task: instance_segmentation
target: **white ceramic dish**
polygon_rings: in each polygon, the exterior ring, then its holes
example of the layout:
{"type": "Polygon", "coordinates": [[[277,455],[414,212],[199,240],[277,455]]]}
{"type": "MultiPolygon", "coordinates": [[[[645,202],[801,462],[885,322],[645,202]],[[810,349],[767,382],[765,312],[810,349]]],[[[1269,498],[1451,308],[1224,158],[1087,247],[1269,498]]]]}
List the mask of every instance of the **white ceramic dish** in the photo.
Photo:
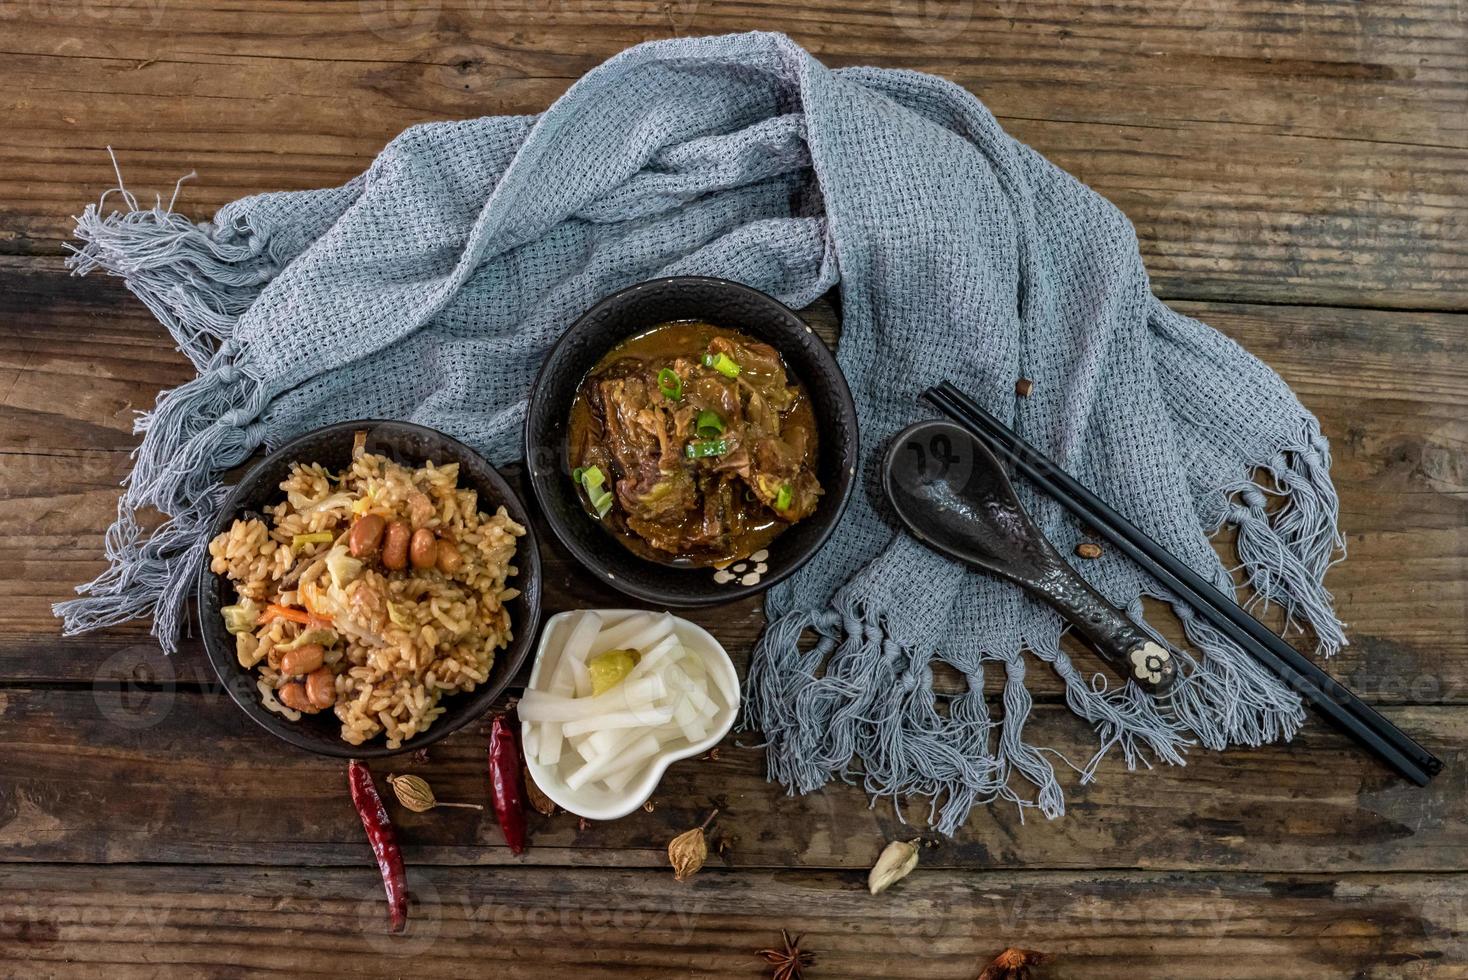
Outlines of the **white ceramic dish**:
{"type": "MultiPolygon", "coordinates": [[[[712,718],[709,734],[696,743],[680,738],[668,743],[622,791],[614,793],[598,783],[572,790],[557,771],[541,765],[530,753],[525,754],[527,766],[536,784],[548,797],[565,810],[591,820],[612,820],[626,815],[641,807],[652,794],[669,766],[680,760],[702,754],[719,743],[732,727],[737,716],[739,704],[726,705],[712,718]]],[[[734,664],[721,644],[702,627],[674,615],[674,633],[687,650],[700,657],[709,672],[724,675],[730,690],[740,690],[740,682],[734,664]]],[[[536,651],[528,688],[543,691],[541,673],[547,649],[564,643],[574,618],[581,611],[557,613],[546,621],[536,651]]],[[[593,610],[602,617],[604,628],[645,610],[593,610]]],[[[522,721],[521,730],[522,744],[528,740],[530,724],[522,721]]]]}

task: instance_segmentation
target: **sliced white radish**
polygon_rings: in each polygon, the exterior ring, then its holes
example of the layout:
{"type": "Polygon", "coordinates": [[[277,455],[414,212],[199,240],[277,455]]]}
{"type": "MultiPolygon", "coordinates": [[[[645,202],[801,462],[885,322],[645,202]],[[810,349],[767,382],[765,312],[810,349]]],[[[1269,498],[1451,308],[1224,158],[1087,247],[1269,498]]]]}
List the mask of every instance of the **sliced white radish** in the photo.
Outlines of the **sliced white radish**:
{"type": "Polygon", "coordinates": [[[673,663],[684,657],[683,647],[676,636],[668,635],[641,654],[639,661],[628,674],[627,680],[659,672],[664,665],[673,663]]]}
{"type": "Polygon", "coordinates": [[[690,702],[695,710],[704,717],[712,717],[719,712],[719,707],[705,692],[701,683],[675,672],[677,668],[669,672],[669,683],[673,688],[673,695],[675,702],[690,702]]]}
{"type": "Polygon", "coordinates": [[[652,734],[644,734],[628,745],[618,750],[599,755],[593,760],[566,776],[566,787],[576,791],[592,780],[603,779],[608,775],[638,764],[658,753],[662,745],[652,734]]]}
{"type": "Polygon", "coordinates": [[[602,621],[598,614],[588,611],[579,617],[567,636],[556,661],[549,686],[542,686],[545,690],[565,696],[590,694],[590,678],[585,665],[593,642],[600,632],[602,621]]]}
{"type": "Polygon", "coordinates": [[[564,740],[562,726],[560,722],[549,722],[539,725],[539,738],[533,754],[542,766],[549,768],[554,767],[560,762],[564,740]]]}
{"type": "Polygon", "coordinates": [[[685,665],[682,661],[669,665],[664,674],[665,681],[673,691],[681,691],[690,686],[698,686],[684,669],[685,665]]]}
{"type": "Polygon", "coordinates": [[[566,735],[573,735],[628,728],[651,728],[665,723],[674,718],[674,710],[670,707],[654,705],[642,710],[608,713],[589,718],[564,722],[561,727],[566,735]]]}
{"type": "Polygon", "coordinates": [[[559,668],[565,640],[573,629],[578,616],[573,616],[555,622],[553,631],[549,633],[544,643],[544,650],[538,664],[535,687],[544,690],[552,689],[555,676],[559,668]]]}
{"type": "Polygon", "coordinates": [[[591,718],[616,711],[644,710],[653,702],[666,695],[666,686],[661,676],[655,675],[620,684],[598,696],[586,698],[568,698],[539,691],[527,690],[519,702],[518,709],[522,720],[533,722],[563,722],[591,718]]]}
{"type": "Polygon", "coordinates": [[[603,628],[593,641],[589,653],[591,657],[614,649],[635,648],[628,642],[655,625],[660,618],[659,614],[647,613],[636,613],[614,625],[603,628]]]}
{"type": "Polygon", "coordinates": [[[677,666],[683,671],[702,688],[707,686],[707,668],[702,656],[691,647],[684,645],[687,656],[677,661],[677,666]]]}
{"type": "Polygon", "coordinates": [[[644,732],[621,730],[607,730],[595,732],[584,737],[583,743],[586,747],[586,756],[593,757],[611,751],[619,744],[632,741],[644,732]]]}
{"type": "Polygon", "coordinates": [[[626,629],[628,623],[619,624],[615,628],[602,631],[593,643],[591,655],[595,656],[614,649],[630,649],[640,651],[649,650],[659,642],[674,633],[674,619],[670,614],[665,614],[649,615],[647,619],[639,621],[640,628],[635,630],[626,629]]]}
{"type": "Polygon", "coordinates": [[[725,705],[732,706],[739,706],[740,698],[737,679],[731,679],[723,670],[708,670],[705,675],[711,680],[721,696],[725,705]]]}
{"type": "Polygon", "coordinates": [[[664,742],[650,732],[622,750],[609,768],[603,771],[601,778],[605,779],[622,772],[629,771],[635,772],[642,768],[648,760],[662,750],[664,742]]]}
{"type": "Polygon", "coordinates": [[[673,713],[673,720],[677,724],[683,735],[691,743],[696,743],[706,737],[708,729],[704,722],[704,718],[690,700],[684,700],[679,702],[673,713]]]}
{"type": "Polygon", "coordinates": [[[639,768],[629,768],[608,777],[600,783],[610,793],[621,793],[640,772],[639,768]]]}
{"type": "MultiPolygon", "coordinates": [[[[566,739],[566,743],[583,760],[588,760],[601,750],[595,749],[589,744],[589,735],[580,735],[566,739]]],[[[563,753],[563,765],[566,757],[563,753]]],[[[619,730],[616,734],[623,734],[619,730]]]]}

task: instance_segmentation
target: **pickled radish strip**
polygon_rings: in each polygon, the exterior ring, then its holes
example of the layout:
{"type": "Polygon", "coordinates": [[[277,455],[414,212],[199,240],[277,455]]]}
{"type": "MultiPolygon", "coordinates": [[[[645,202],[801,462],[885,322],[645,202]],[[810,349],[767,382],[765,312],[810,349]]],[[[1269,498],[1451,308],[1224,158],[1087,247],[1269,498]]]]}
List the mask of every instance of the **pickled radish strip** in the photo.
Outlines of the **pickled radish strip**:
{"type": "Polygon", "coordinates": [[[632,728],[649,728],[664,724],[676,717],[673,707],[650,707],[646,710],[608,713],[591,718],[565,722],[560,726],[565,735],[569,736],[609,730],[632,728]]]}
{"type": "Polygon", "coordinates": [[[553,666],[548,692],[570,697],[575,691],[575,665],[584,665],[588,657],[592,643],[602,629],[602,619],[597,613],[588,611],[583,613],[576,619],[560,649],[559,655],[553,666]]]}
{"type": "Polygon", "coordinates": [[[569,698],[534,690],[526,690],[517,707],[522,720],[533,722],[563,722],[591,718],[617,711],[643,710],[651,706],[652,702],[667,695],[666,684],[661,676],[654,675],[621,684],[600,696],[583,698],[569,698]]]}
{"type": "Polygon", "coordinates": [[[681,700],[673,712],[672,717],[685,738],[691,743],[695,743],[703,739],[709,733],[702,716],[689,700],[681,700]]]}
{"type": "Polygon", "coordinates": [[[593,642],[589,655],[595,655],[608,650],[628,646],[627,641],[656,620],[657,614],[637,611],[614,624],[604,624],[602,629],[593,642]]]}
{"type": "Polygon", "coordinates": [[[566,785],[573,790],[577,790],[593,780],[604,778],[608,775],[626,769],[650,758],[662,748],[659,740],[650,734],[644,734],[623,749],[603,754],[571,773],[566,779],[566,785]]]}
{"type": "Polygon", "coordinates": [[[539,726],[532,727],[529,732],[537,737],[532,740],[527,738],[524,748],[526,753],[536,758],[542,766],[555,767],[560,761],[564,739],[561,724],[557,722],[550,722],[539,726]]]}
{"type": "Polygon", "coordinates": [[[566,641],[552,677],[550,693],[581,697],[591,694],[591,680],[586,664],[592,643],[600,631],[602,623],[601,617],[595,613],[587,612],[577,621],[566,641]]]}
{"type": "Polygon", "coordinates": [[[635,768],[627,768],[604,779],[601,783],[609,792],[621,793],[640,772],[635,768]]]}
{"type": "MultiPolygon", "coordinates": [[[[737,685],[737,679],[731,680],[724,672],[719,670],[709,671],[705,670],[705,676],[711,680],[721,696],[725,705],[738,705],[740,697],[737,685]]],[[[699,667],[703,667],[701,661],[699,667]]]]}
{"type": "Polygon", "coordinates": [[[686,650],[675,635],[669,635],[643,654],[640,660],[628,675],[628,680],[654,673],[666,662],[673,662],[686,656],[686,650]]]}
{"type": "Polygon", "coordinates": [[[602,774],[604,779],[625,771],[636,773],[638,766],[660,751],[664,743],[652,733],[648,733],[622,751],[618,756],[602,774]]]}
{"type": "Polygon", "coordinates": [[[649,650],[661,641],[672,636],[674,632],[674,621],[672,616],[666,613],[656,617],[641,631],[635,634],[624,643],[607,649],[613,649],[622,647],[639,650],[649,650]]]}
{"type": "Polygon", "coordinates": [[[642,733],[621,729],[593,733],[580,738],[584,747],[583,758],[590,759],[614,750],[621,745],[628,744],[642,733]]]}
{"type": "Polygon", "coordinates": [[[672,635],[674,628],[673,618],[669,613],[657,614],[647,614],[631,617],[613,627],[603,630],[592,644],[590,655],[594,656],[615,649],[626,649],[647,650],[666,637],[672,635]]]}
{"type": "MultiPolygon", "coordinates": [[[[585,611],[573,621],[564,641],[560,645],[559,657],[551,666],[550,693],[568,696],[576,694],[580,674],[585,673],[584,659],[591,642],[601,629],[601,617],[595,612],[585,611]]],[[[548,722],[539,727],[533,754],[544,767],[555,767],[560,761],[563,740],[560,722],[548,722]]]]}

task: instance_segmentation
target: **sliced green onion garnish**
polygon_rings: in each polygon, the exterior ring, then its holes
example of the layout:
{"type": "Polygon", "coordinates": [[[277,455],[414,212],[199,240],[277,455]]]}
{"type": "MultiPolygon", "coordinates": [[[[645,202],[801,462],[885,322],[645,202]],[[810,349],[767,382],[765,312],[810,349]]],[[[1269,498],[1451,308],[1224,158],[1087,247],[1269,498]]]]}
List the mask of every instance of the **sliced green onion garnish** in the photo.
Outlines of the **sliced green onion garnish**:
{"type": "Polygon", "coordinates": [[[704,354],[702,358],[702,364],[713,369],[730,378],[737,378],[741,371],[741,367],[726,354],[721,352],[717,354],[704,354]]]}
{"type": "Polygon", "coordinates": [[[697,440],[689,442],[686,448],[685,453],[688,458],[704,458],[722,455],[728,452],[730,448],[727,440],[718,439],[716,440],[697,440]]]}
{"type": "Polygon", "coordinates": [[[777,494],[775,502],[775,509],[778,511],[784,511],[789,509],[793,501],[793,489],[788,483],[781,486],[777,494]]]}
{"type": "Polygon", "coordinates": [[[597,465],[586,467],[577,467],[573,472],[573,478],[585,491],[588,500],[599,518],[604,517],[612,505],[612,493],[605,486],[605,475],[597,465]]]}
{"type": "Polygon", "coordinates": [[[676,401],[681,399],[682,393],[682,381],[678,374],[671,368],[662,368],[657,375],[657,382],[660,390],[666,398],[676,401]]]}
{"type": "Polygon", "coordinates": [[[697,416],[695,426],[696,434],[702,439],[715,439],[725,431],[725,421],[715,412],[711,410],[701,410],[697,416]]]}

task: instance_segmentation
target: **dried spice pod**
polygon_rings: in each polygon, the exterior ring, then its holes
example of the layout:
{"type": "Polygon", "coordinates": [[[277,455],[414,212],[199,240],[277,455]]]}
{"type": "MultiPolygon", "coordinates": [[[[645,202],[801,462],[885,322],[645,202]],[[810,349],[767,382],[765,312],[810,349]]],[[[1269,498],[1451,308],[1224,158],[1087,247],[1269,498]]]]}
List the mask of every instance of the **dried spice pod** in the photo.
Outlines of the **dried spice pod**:
{"type": "Polygon", "coordinates": [[[522,771],[527,800],[533,809],[545,816],[551,816],[556,812],[557,806],[539,787],[534,781],[529,769],[525,766],[522,771]]]}
{"type": "Polygon", "coordinates": [[[792,940],[787,930],[781,928],[783,948],[769,948],[756,951],[756,955],[773,965],[772,980],[800,980],[805,967],[814,965],[815,957],[813,953],[802,951],[799,945],[802,937],[798,935],[792,940]]]}
{"type": "Polygon", "coordinates": [[[685,881],[703,867],[708,855],[708,849],[705,831],[718,812],[716,808],[705,819],[702,824],[675,837],[668,845],[668,856],[677,881],[685,881]]]}
{"type": "Polygon", "coordinates": [[[469,803],[448,803],[437,801],[435,795],[426,780],[416,775],[388,775],[387,780],[399,803],[411,811],[422,813],[438,807],[451,807],[483,810],[482,805],[469,803]]]}
{"type": "Polygon", "coordinates": [[[893,841],[886,846],[869,873],[868,884],[871,895],[877,895],[909,874],[918,864],[920,838],[909,841],[893,841]]]}
{"type": "Polygon", "coordinates": [[[975,980],[1026,980],[1032,976],[1032,968],[1045,962],[1046,954],[1033,950],[1011,947],[1001,952],[978,976],[975,980]]]}

